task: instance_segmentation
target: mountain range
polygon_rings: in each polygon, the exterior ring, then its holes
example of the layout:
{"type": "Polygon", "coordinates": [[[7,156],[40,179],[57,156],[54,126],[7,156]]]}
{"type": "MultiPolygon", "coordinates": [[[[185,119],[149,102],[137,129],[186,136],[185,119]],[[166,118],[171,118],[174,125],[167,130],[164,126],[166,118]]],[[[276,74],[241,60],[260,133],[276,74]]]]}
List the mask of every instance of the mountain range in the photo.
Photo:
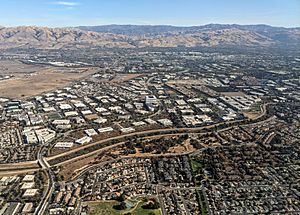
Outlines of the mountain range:
{"type": "Polygon", "coordinates": [[[0,27],[0,49],[19,48],[58,49],[72,49],[94,47],[117,48],[132,48],[155,47],[198,47],[235,46],[266,46],[287,45],[300,46],[300,28],[292,28],[274,27],[266,25],[238,25],[208,24],[210,25],[183,27],[165,25],[115,25],[93,26],[83,26],[68,28],[55,28],[28,26],[14,27],[0,27]]]}

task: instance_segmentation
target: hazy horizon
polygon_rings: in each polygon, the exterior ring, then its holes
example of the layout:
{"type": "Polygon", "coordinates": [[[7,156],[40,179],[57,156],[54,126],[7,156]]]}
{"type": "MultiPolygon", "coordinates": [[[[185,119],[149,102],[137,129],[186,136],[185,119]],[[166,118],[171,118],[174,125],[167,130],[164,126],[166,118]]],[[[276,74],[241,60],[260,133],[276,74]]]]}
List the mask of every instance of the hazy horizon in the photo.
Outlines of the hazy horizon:
{"type": "Polygon", "coordinates": [[[185,26],[195,26],[204,25],[212,23],[223,24],[234,23],[232,24],[249,25],[264,24],[276,27],[300,27],[300,0],[295,0],[284,1],[280,0],[253,0],[249,1],[229,0],[225,1],[219,0],[210,1],[206,0],[189,0],[188,2],[181,0],[175,0],[171,1],[165,0],[112,0],[108,1],[104,0],[72,0],[68,1],[46,0],[29,0],[25,1],[17,0],[12,0],[8,1],[0,0],[1,5],[0,10],[0,25],[8,27],[23,26],[67,27],[109,25],[113,24],[120,25],[126,25],[129,23],[132,25],[162,25],[185,26]]]}
{"type": "Polygon", "coordinates": [[[36,25],[12,25],[10,26],[0,25],[0,27],[10,28],[17,27],[36,27],[55,28],[73,28],[85,26],[89,27],[98,26],[163,26],[182,27],[199,27],[209,25],[231,25],[250,26],[256,26],[263,25],[272,27],[285,28],[300,28],[300,24],[299,26],[285,27],[287,26],[279,26],[271,25],[263,23],[242,24],[238,23],[210,23],[194,25],[186,25],[166,24],[138,24],[126,23],[122,24],[114,23],[108,24],[110,23],[106,24],[92,25],[87,25],[67,26],[56,26],[36,25]]]}

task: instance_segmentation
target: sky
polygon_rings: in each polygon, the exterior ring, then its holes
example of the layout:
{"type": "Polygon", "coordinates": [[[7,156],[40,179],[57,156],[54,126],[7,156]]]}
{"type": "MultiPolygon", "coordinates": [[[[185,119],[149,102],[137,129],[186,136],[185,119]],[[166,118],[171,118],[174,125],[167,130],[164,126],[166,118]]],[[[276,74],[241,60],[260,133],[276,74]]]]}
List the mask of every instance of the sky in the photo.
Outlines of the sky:
{"type": "Polygon", "coordinates": [[[201,25],[213,23],[224,24],[266,24],[274,26],[291,27],[300,27],[300,0],[60,0],[0,0],[0,25],[8,27],[11,26],[34,26],[65,27],[91,25],[122,24],[155,25],[171,25],[182,26],[201,25]]]}

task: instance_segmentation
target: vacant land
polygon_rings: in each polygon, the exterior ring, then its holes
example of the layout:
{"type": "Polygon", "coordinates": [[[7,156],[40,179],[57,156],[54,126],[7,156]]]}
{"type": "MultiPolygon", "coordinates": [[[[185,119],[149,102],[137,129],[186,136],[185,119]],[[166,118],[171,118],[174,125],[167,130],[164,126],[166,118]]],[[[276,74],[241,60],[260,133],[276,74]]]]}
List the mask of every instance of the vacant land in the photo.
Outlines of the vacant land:
{"type": "Polygon", "coordinates": [[[260,117],[263,113],[263,109],[261,103],[256,103],[258,104],[253,105],[249,111],[243,112],[243,115],[248,118],[252,120],[254,120],[260,117]]]}
{"type": "Polygon", "coordinates": [[[97,153],[90,156],[80,159],[74,161],[66,164],[61,167],[61,171],[59,173],[59,177],[67,181],[69,180],[77,174],[79,173],[85,168],[89,166],[93,165],[113,159],[112,157],[108,156],[104,153],[97,153]]]}
{"type": "Polygon", "coordinates": [[[46,67],[46,66],[39,65],[35,65],[23,64],[22,62],[14,60],[1,60],[0,63],[0,74],[3,75],[13,75],[30,74],[35,73],[42,69],[46,67]]]}
{"type": "Polygon", "coordinates": [[[242,92],[221,92],[221,95],[224,96],[232,97],[233,96],[242,96],[246,95],[242,92]]]}
{"type": "Polygon", "coordinates": [[[13,76],[9,79],[0,81],[0,96],[3,97],[15,98],[17,99],[29,97],[37,95],[43,92],[54,90],[57,88],[66,86],[73,81],[80,79],[94,72],[94,68],[59,68],[47,66],[35,65],[29,65],[16,61],[0,61],[0,75],[9,75],[13,76]]]}
{"type": "Polygon", "coordinates": [[[177,85],[203,85],[206,83],[201,80],[193,80],[187,79],[189,80],[176,80],[168,81],[167,84],[174,85],[174,84],[177,85]]]}
{"type": "Polygon", "coordinates": [[[182,144],[172,147],[171,146],[168,150],[169,153],[179,153],[179,154],[181,153],[192,152],[196,150],[190,143],[190,142],[189,138],[188,140],[185,140],[182,144]]]}
{"type": "Polygon", "coordinates": [[[243,115],[249,119],[254,120],[258,118],[261,114],[260,112],[243,112],[243,115]]]}

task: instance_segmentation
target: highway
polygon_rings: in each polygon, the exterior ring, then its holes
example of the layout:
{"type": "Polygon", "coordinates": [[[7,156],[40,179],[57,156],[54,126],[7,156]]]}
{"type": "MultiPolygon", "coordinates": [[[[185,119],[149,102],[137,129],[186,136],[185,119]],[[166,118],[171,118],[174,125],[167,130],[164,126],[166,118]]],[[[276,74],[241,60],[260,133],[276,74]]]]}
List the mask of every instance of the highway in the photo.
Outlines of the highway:
{"type": "MultiPolygon", "coordinates": [[[[258,124],[262,123],[271,119],[273,119],[271,116],[270,118],[260,121],[256,123],[250,122],[246,120],[236,120],[228,122],[220,122],[215,124],[197,127],[191,128],[169,128],[157,129],[142,131],[135,132],[127,134],[109,138],[95,142],[90,144],[84,145],[60,154],[46,158],[48,162],[59,157],[66,156],[67,156],[72,153],[77,152],[83,149],[100,144],[103,144],[109,141],[119,140],[121,139],[137,137],[142,136],[150,136],[156,133],[163,133],[163,135],[167,134],[184,133],[195,133],[205,129],[209,129],[221,126],[227,126],[228,129],[238,123],[245,125],[250,124],[258,124]]],[[[256,120],[265,116],[266,112],[267,106],[271,104],[272,103],[262,104],[262,113],[256,120]]]]}
{"type": "Polygon", "coordinates": [[[47,190],[38,206],[35,211],[34,214],[35,215],[43,215],[45,212],[47,208],[49,201],[50,198],[54,190],[55,180],[55,176],[51,169],[50,170],[50,166],[47,161],[46,162],[43,156],[43,149],[41,148],[38,153],[38,162],[41,166],[42,168],[47,174],[48,183],[47,190]]]}
{"type": "Polygon", "coordinates": [[[47,190],[43,197],[41,202],[39,204],[35,211],[34,215],[43,215],[45,212],[47,208],[49,201],[50,198],[54,190],[54,185],[55,177],[53,173],[50,169],[47,169],[48,181],[48,185],[47,190]]]}
{"type": "MultiPolygon", "coordinates": [[[[207,129],[214,129],[209,132],[215,132],[225,130],[237,125],[248,125],[246,124],[256,125],[267,122],[275,118],[273,116],[258,122],[252,123],[246,120],[237,120],[229,122],[222,122],[215,124],[192,128],[170,128],[156,129],[136,132],[109,138],[85,145],[79,147],[74,149],[54,156],[48,157],[43,156],[45,148],[39,150],[36,161],[25,162],[21,163],[0,165],[0,176],[5,174],[10,175],[31,172],[42,169],[46,172],[48,183],[47,189],[43,196],[42,200],[39,204],[34,213],[34,215],[43,215],[47,208],[51,196],[54,190],[55,184],[55,176],[51,169],[49,162],[59,158],[63,158],[72,154],[77,153],[83,149],[83,154],[66,159],[58,162],[54,166],[58,166],[99,153],[104,152],[118,146],[124,144],[126,140],[133,138],[140,138],[144,139],[164,137],[169,135],[172,136],[193,133],[208,133],[207,129]],[[84,152],[84,151],[90,147],[101,145],[109,142],[114,141],[111,145],[91,151],[84,152]]],[[[97,165],[86,168],[73,178],[73,181],[81,177],[85,173],[93,168],[97,168],[97,165]]],[[[264,143],[270,142],[275,135],[271,133],[264,138],[264,143]]],[[[176,154],[152,155],[155,156],[170,156],[188,154],[195,153],[191,152],[189,153],[176,154]]],[[[266,106],[262,107],[263,113],[259,118],[262,118],[266,113],[266,106]]],[[[164,208],[161,209],[164,215],[166,212],[164,208]]],[[[99,164],[102,165],[107,162],[99,164]]]]}
{"type": "MultiPolygon", "coordinates": [[[[101,148],[98,152],[109,149],[113,146],[119,146],[121,141],[122,142],[127,139],[133,138],[148,137],[162,137],[168,135],[172,135],[190,133],[197,133],[206,129],[216,129],[221,126],[227,126],[226,129],[227,129],[236,125],[237,123],[242,124],[253,124],[246,120],[234,120],[236,121],[226,122],[222,122],[215,124],[205,126],[190,128],[167,128],[150,130],[135,132],[129,134],[121,135],[114,137],[109,138],[95,142],[90,144],[84,145],[60,154],[46,158],[48,162],[53,160],[56,159],[65,157],[70,155],[71,154],[87,149],[91,147],[99,145],[104,144],[111,141],[116,141],[116,143],[110,146],[105,147],[101,148]]],[[[95,153],[96,150],[92,152],[84,153],[86,155],[95,153]]],[[[63,164],[67,162],[63,161],[55,165],[63,164]]],[[[261,123],[270,120],[270,118],[267,119],[260,122],[261,123]]],[[[218,129],[221,130],[225,128],[223,128],[218,129]]],[[[74,159],[70,158],[70,161],[74,159]]],[[[82,158],[82,155],[79,156],[82,158]]]]}
{"type": "Polygon", "coordinates": [[[207,129],[213,128],[224,125],[228,125],[229,126],[233,124],[247,122],[244,120],[234,120],[236,121],[226,122],[222,122],[215,124],[205,126],[190,128],[170,128],[156,129],[152,130],[140,131],[114,137],[109,138],[95,142],[90,144],[84,145],[68,151],[66,152],[61,153],[57,155],[49,157],[46,157],[47,161],[50,161],[60,157],[67,156],[73,153],[99,144],[103,144],[107,142],[116,140],[125,139],[142,136],[150,136],[154,134],[160,133],[164,133],[162,135],[168,134],[183,133],[195,133],[202,130],[207,129]]]}
{"type": "MultiPolygon", "coordinates": [[[[216,129],[221,126],[226,126],[227,129],[238,124],[242,125],[251,124],[255,124],[267,122],[269,120],[273,118],[271,117],[267,119],[260,121],[256,123],[250,122],[246,120],[237,120],[229,122],[222,122],[215,124],[205,126],[190,128],[168,128],[149,130],[136,132],[132,133],[109,138],[85,145],[76,148],[59,154],[54,156],[43,158],[38,156],[37,161],[24,162],[16,164],[4,165],[6,166],[0,165],[0,175],[5,174],[9,174],[16,173],[22,170],[22,172],[31,172],[37,168],[38,168],[37,163],[43,168],[46,169],[50,167],[48,162],[58,158],[62,158],[62,161],[55,165],[61,165],[74,160],[80,158],[92,155],[92,154],[101,152],[123,144],[124,140],[126,139],[144,137],[156,137],[160,136],[181,134],[188,133],[196,133],[202,130],[209,129],[216,129]],[[95,151],[87,152],[89,153],[84,153],[78,157],[71,158],[65,161],[63,158],[72,154],[88,148],[106,143],[110,141],[115,141],[116,143],[106,147],[101,148],[95,151]]],[[[266,107],[263,107],[264,113],[265,114],[266,107]]],[[[261,118],[265,115],[261,115],[260,119],[261,118]]]]}
{"type": "Polygon", "coordinates": [[[38,153],[37,158],[38,163],[42,168],[43,169],[49,169],[50,167],[49,163],[46,161],[42,154],[43,154],[42,149],[42,147],[38,153]]]}

